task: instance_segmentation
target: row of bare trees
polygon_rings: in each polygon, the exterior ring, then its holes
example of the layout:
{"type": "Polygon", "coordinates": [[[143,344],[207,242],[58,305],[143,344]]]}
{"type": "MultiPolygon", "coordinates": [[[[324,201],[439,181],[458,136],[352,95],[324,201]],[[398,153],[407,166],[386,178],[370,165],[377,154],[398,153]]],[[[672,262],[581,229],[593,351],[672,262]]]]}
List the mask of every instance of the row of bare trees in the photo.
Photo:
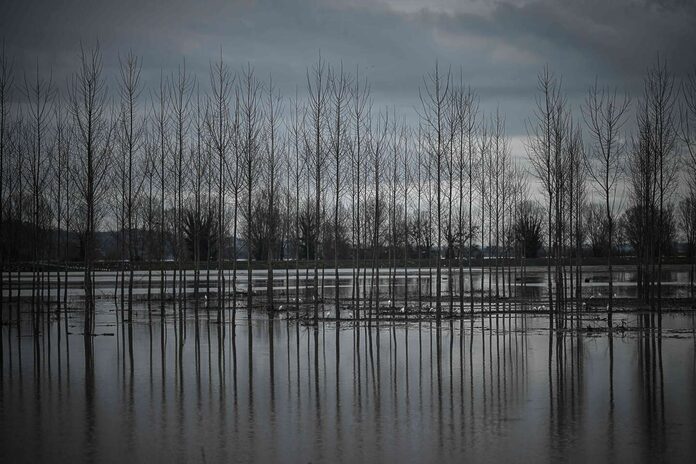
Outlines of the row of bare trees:
{"type": "MultiPolygon", "coordinates": [[[[603,250],[607,260],[608,280],[607,311],[611,326],[614,294],[613,260],[618,232],[635,253],[639,296],[659,313],[663,302],[662,288],[664,257],[669,254],[676,236],[675,199],[678,193],[684,197],[679,204],[679,221],[688,246],[689,263],[693,262],[693,228],[694,136],[696,71],[679,82],[664,61],[657,60],[646,72],[643,92],[632,107],[628,94],[620,95],[617,89],[595,83],[588,88],[586,99],[575,113],[567,102],[560,78],[556,77],[546,68],[539,76],[539,87],[536,111],[528,126],[528,152],[533,174],[540,183],[546,202],[548,301],[551,313],[567,310],[565,285],[573,295],[573,258],[578,265],[582,257],[582,247],[588,238],[593,245],[603,250]],[[632,111],[635,116],[635,130],[625,128],[632,111]]],[[[576,302],[580,302],[581,288],[580,269],[576,267],[576,302]]],[[[693,263],[690,276],[693,283],[693,263]]]]}
{"type": "Polygon", "coordinates": [[[463,80],[436,64],[420,85],[417,125],[410,124],[392,108],[375,108],[366,78],[320,59],[307,70],[306,83],[291,99],[283,98],[271,76],[260,78],[250,64],[235,73],[222,56],[211,63],[207,82],[187,70],[185,62],[150,88],[141,78],[142,60],[131,52],[120,58],[115,92],[108,91],[99,47],[81,50],[79,67],[63,89],[41,68],[17,74],[4,50],[0,61],[0,178],[3,281],[3,295],[21,295],[19,270],[32,271],[31,301],[67,306],[70,270],[82,271],[86,305],[85,334],[92,333],[96,269],[116,270],[114,296],[120,303],[122,317],[132,317],[134,291],[145,270],[148,300],[158,299],[163,317],[166,297],[182,303],[191,297],[196,312],[203,297],[218,296],[218,321],[224,321],[224,295],[232,298],[233,317],[242,294],[249,312],[254,305],[254,267],[266,268],[263,305],[273,312],[277,295],[310,298],[315,322],[325,301],[327,268],[332,269],[334,315],[341,317],[342,300],[351,300],[355,317],[378,318],[383,307],[432,308],[437,321],[497,299],[516,296],[527,280],[525,261],[546,249],[548,309],[551,316],[579,306],[582,295],[582,263],[589,225],[597,223],[607,244],[609,321],[613,305],[613,254],[619,222],[636,253],[642,296],[660,309],[662,267],[679,175],[678,165],[684,162],[688,188],[679,207],[680,221],[693,257],[695,196],[696,77],[679,84],[662,61],[647,71],[644,93],[633,107],[616,90],[593,83],[579,109],[570,106],[560,80],[547,67],[539,74],[536,107],[527,124],[527,160],[520,162],[512,154],[504,115],[499,109],[484,115],[476,94],[463,80]],[[396,288],[397,274],[417,284],[417,296],[396,288]],[[341,288],[341,266],[352,267],[350,295],[341,288]],[[274,268],[281,261],[285,269],[284,288],[279,289],[274,268]],[[246,258],[245,283],[239,280],[238,258],[246,258]],[[632,109],[636,115],[636,134],[625,128],[632,109]]]}

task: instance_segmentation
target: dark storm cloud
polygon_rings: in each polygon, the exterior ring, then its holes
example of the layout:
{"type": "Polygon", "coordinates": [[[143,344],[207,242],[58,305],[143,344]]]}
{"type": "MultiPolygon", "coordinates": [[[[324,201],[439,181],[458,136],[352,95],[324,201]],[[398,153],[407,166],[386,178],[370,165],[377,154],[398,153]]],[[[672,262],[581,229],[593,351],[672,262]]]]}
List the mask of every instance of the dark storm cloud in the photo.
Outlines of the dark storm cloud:
{"type": "Polygon", "coordinates": [[[160,68],[172,69],[186,56],[189,68],[202,75],[207,72],[209,60],[217,58],[221,47],[226,59],[233,65],[240,66],[248,62],[256,65],[261,75],[272,71],[277,81],[285,83],[291,89],[304,85],[306,66],[314,61],[320,51],[326,59],[336,63],[340,58],[351,69],[358,64],[376,80],[375,87],[384,86],[384,91],[395,97],[401,92],[413,92],[421,72],[419,63],[432,62],[432,54],[427,48],[428,34],[423,30],[414,34],[413,27],[399,16],[370,9],[344,9],[307,0],[295,0],[288,2],[229,2],[207,1],[193,6],[188,3],[150,2],[66,2],[61,4],[33,2],[3,6],[0,22],[10,49],[14,51],[20,63],[26,65],[37,59],[53,67],[58,76],[75,64],[80,40],[89,45],[98,39],[104,51],[106,65],[116,66],[116,54],[130,48],[144,57],[144,69],[158,75],[160,68]]]}
{"type": "Polygon", "coordinates": [[[0,6],[0,27],[10,50],[16,55],[19,68],[38,62],[51,67],[57,80],[63,79],[74,69],[81,39],[89,46],[98,38],[103,48],[107,70],[114,76],[118,53],[131,49],[143,57],[146,80],[157,80],[161,69],[172,72],[185,56],[188,68],[198,75],[202,86],[206,85],[208,64],[222,52],[233,68],[252,62],[263,79],[271,72],[283,92],[293,94],[296,85],[304,89],[306,68],[320,54],[333,64],[341,60],[349,70],[357,65],[370,77],[376,104],[394,104],[405,110],[417,106],[417,88],[436,59],[452,66],[452,71],[479,90],[486,110],[498,105],[507,113],[510,134],[523,134],[523,122],[531,110],[538,71],[547,63],[562,76],[572,98],[578,98],[595,76],[638,93],[642,73],[659,51],[680,73],[696,62],[696,8],[689,2],[602,1],[594,0],[553,2],[549,0],[493,2],[475,1],[366,0],[342,1],[335,0],[239,1],[77,1],[64,2],[14,1],[0,6]]]}

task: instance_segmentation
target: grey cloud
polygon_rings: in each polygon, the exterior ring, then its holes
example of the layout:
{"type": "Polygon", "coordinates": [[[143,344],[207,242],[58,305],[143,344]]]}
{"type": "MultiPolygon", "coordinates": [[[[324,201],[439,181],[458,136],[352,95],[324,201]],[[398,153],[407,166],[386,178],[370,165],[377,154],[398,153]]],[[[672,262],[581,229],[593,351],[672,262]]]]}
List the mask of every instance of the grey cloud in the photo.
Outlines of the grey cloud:
{"type": "Polygon", "coordinates": [[[393,104],[407,112],[418,104],[417,89],[437,58],[458,75],[480,92],[484,111],[499,105],[508,115],[509,133],[521,135],[533,102],[537,73],[546,62],[564,78],[566,88],[577,101],[595,76],[638,92],[642,73],[659,51],[680,72],[696,64],[696,8],[690,2],[674,1],[651,2],[628,0],[609,1],[589,0],[556,2],[548,0],[461,3],[448,0],[432,5],[430,1],[408,0],[364,1],[310,0],[182,1],[77,1],[56,2],[31,0],[27,2],[4,2],[0,8],[0,29],[21,68],[37,61],[52,68],[58,82],[75,69],[80,39],[89,45],[99,38],[103,48],[107,75],[116,76],[117,55],[131,49],[143,57],[145,80],[156,80],[162,68],[169,73],[186,57],[188,68],[197,74],[202,86],[206,86],[208,65],[222,50],[226,60],[236,69],[251,61],[262,79],[272,72],[281,91],[292,95],[297,85],[303,92],[306,68],[320,53],[332,64],[341,60],[348,70],[358,65],[371,82],[376,105],[393,104]]]}

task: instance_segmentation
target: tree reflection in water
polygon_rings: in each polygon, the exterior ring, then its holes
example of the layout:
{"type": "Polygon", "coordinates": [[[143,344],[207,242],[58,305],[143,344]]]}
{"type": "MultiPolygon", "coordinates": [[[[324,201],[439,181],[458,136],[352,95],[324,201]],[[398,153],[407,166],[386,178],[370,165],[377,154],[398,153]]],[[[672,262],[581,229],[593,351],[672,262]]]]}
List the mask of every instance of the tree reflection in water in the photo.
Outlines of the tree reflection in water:
{"type": "Polygon", "coordinates": [[[692,315],[664,314],[661,325],[651,314],[619,314],[621,328],[608,333],[601,320],[572,314],[561,325],[565,330],[548,331],[548,318],[511,311],[511,303],[500,302],[494,314],[443,321],[439,328],[432,320],[346,320],[308,325],[292,318],[270,317],[264,312],[241,312],[236,322],[217,323],[217,314],[167,308],[164,321],[145,306],[135,308],[132,320],[120,318],[107,303],[98,302],[95,337],[82,337],[79,310],[47,318],[37,336],[30,323],[3,327],[6,342],[1,399],[2,448],[12,462],[166,460],[190,461],[257,460],[264,462],[398,460],[410,461],[499,460],[554,460],[573,455],[577,460],[628,461],[686,458],[696,452],[696,376],[694,322],[692,315]]]}

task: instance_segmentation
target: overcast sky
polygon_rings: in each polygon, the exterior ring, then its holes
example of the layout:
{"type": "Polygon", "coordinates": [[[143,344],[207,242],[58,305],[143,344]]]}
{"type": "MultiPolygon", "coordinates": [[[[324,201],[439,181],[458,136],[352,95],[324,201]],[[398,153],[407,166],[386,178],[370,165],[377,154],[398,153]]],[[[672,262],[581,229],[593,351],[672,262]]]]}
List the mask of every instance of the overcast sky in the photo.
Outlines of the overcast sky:
{"type": "Polygon", "coordinates": [[[659,53],[679,75],[696,65],[696,2],[675,0],[654,1],[618,0],[555,1],[547,0],[468,1],[444,0],[249,0],[233,1],[213,0],[187,1],[179,0],[63,1],[5,0],[0,7],[0,30],[19,68],[39,65],[51,69],[59,85],[76,67],[80,40],[88,46],[100,40],[107,74],[115,78],[119,52],[124,53],[130,49],[142,56],[145,81],[156,82],[161,69],[171,73],[185,56],[187,65],[205,86],[209,63],[222,52],[225,60],[238,69],[249,61],[263,77],[270,72],[283,93],[293,95],[297,85],[304,89],[306,67],[315,60],[319,52],[332,64],[341,61],[349,70],[357,66],[369,77],[376,105],[393,104],[410,119],[418,102],[418,88],[424,74],[433,68],[436,58],[443,66],[449,66],[479,93],[485,111],[499,106],[505,112],[515,154],[520,157],[525,122],[533,108],[537,74],[545,64],[562,77],[571,103],[578,103],[595,76],[606,84],[617,85],[635,96],[640,92],[642,75],[659,53]]]}

